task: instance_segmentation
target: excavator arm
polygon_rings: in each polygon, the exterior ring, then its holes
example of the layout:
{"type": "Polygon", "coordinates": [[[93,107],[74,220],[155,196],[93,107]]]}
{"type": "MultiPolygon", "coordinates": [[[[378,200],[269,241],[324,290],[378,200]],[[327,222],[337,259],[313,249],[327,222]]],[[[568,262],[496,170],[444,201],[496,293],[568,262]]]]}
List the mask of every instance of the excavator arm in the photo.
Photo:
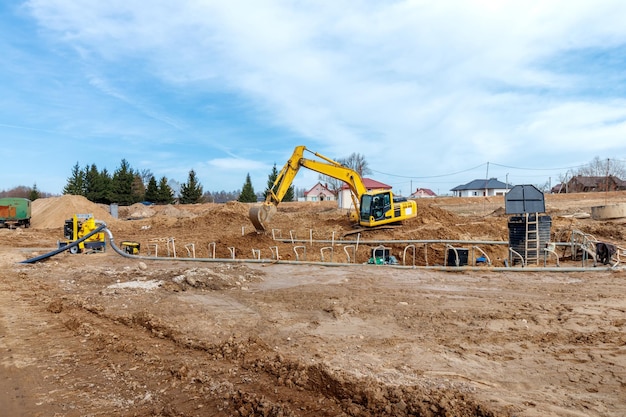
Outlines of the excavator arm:
{"type": "Polygon", "coordinates": [[[354,206],[358,210],[361,195],[367,191],[358,173],[352,169],[348,168],[333,160],[315,152],[310,151],[304,146],[297,146],[288,162],[282,168],[267,195],[265,202],[260,206],[255,206],[250,209],[249,214],[250,219],[259,233],[266,231],[266,223],[270,221],[272,216],[276,211],[276,206],[281,202],[292,183],[301,166],[319,173],[345,182],[350,188],[354,206]],[[304,158],[304,151],[308,151],[322,160],[308,159],[304,158]]]}

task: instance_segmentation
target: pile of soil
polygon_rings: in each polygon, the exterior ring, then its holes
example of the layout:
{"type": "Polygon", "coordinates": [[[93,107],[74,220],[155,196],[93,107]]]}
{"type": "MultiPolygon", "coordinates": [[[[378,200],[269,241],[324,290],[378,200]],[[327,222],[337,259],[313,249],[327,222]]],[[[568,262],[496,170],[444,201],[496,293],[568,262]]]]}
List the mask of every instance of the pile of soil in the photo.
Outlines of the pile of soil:
{"type": "Polygon", "coordinates": [[[63,227],[65,220],[71,219],[75,214],[91,214],[95,219],[107,222],[107,224],[115,220],[105,208],[88,200],[84,196],[67,195],[62,196],[38,199],[33,202],[31,208],[31,227],[35,229],[47,229],[63,227]]]}

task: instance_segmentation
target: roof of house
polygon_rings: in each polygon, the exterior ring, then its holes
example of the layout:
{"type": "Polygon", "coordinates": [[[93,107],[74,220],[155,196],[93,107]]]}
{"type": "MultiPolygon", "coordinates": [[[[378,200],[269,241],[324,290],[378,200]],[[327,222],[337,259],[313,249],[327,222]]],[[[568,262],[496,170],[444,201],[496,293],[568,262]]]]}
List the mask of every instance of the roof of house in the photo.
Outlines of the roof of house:
{"type": "Polygon", "coordinates": [[[303,192],[305,196],[312,192],[316,188],[319,186],[324,190],[321,191],[325,191],[332,195],[333,193],[328,187],[320,182],[317,183],[307,191],[303,192]]]}
{"type": "Polygon", "coordinates": [[[479,190],[490,189],[508,189],[512,188],[512,186],[500,181],[495,178],[491,178],[489,179],[476,179],[466,184],[457,186],[451,189],[451,191],[479,190]]]}
{"type": "Polygon", "coordinates": [[[565,192],[566,186],[566,184],[564,183],[559,183],[557,184],[551,188],[551,192],[553,193],[556,193],[565,192]]]}
{"type": "MultiPolygon", "coordinates": [[[[589,187],[595,187],[600,184],[604,184],[607,180],[607,176],[586,176],[578,175],[571,178],[570,182],[574,181],[584,186],[589,187]]],[[[609,174],[608,178],[609,178],[618,185],[622,185],[626,182],[615,176],[609,174]]]]}
{"type": "Polygon", "coordinates": [[[594,176],[586,176],[578,175],[573,177],[570,181],[571,182],[576,182],[584,186],[592,187],[597,186],[597,185],[606,181],[606,177],[594,176]]]}
{"type": "Polygon", "coordinates": [[[431,190],[432,189],[424,188],[417,188],[417,190],[413,193],[411,195],[423,194],[425,195],[432,196],[436,196],[436,193],[431,190]]]}
{"type": "MultiPolygon", "coordinates": [[[[390,189],[393,187],[391,186],[383,183],[369,178],[362,178],[362,182],[366,189],[370,190],[377,189],[390,189]]],[[[343,182],[341,189],[347,189],[349,188],[347,184],[343,182]]]]}

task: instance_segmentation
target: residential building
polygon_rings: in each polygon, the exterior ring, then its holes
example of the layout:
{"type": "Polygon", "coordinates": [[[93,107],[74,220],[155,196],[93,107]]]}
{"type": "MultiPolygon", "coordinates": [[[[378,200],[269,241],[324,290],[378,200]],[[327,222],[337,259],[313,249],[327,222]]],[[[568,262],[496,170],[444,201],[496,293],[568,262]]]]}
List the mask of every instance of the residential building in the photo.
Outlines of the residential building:
{"type": "Polygon", "coordinates": [[[580,192],[588,192],[609,191],[626,190],[626,182],[617,177],[612,175],[606,176],[586,176],[578,175],[571,178],[567,183],[563,192],[573,193],[580,192]]]}
{"type": "Polygon", "coordinates": [[[305,201],[332,201],[336,200],[335,194],[325,185],[319,182],[309,190],[304,192],[305,201]]]}
{"type": "Polygon", "coordinates": [[[472,197],[505,195],[512,187],[510,184],[504,183],[494,178],[488,179],[476,179],[466,184],[457,186],[449,191],[452,191],[454,196],[459,197],[472,197]]]}
{"type": "Polygon", "coordinates": [[[566,193],[567,188],[567,184],[563,183],[559,183],[557,184],[551,188],[550,192],[553,194],[564,193],[566,193]]]}
{"type": "MultiPolygon", "coordinates": [[[[352,197],[352,193],[348,185],[344,183],[340,189],[338,195],[338,204],[339,208],[344,209],[350,209],[354,208],[352,197]]],[[[363,185],[364,185],[367,191],[383,189],[386,190],[391,190],[392,186],[385,184],[369,178],[362,178],[363,185]]]]}
{"type": "Polygon", "coordinates": [[[411,194],[408,198],[412,199],[421,198],[430,198],[435,197],[437,196],[435,192],[434,193],[431,189],[425,188],[417,188],[416,191],[411,194]]]}

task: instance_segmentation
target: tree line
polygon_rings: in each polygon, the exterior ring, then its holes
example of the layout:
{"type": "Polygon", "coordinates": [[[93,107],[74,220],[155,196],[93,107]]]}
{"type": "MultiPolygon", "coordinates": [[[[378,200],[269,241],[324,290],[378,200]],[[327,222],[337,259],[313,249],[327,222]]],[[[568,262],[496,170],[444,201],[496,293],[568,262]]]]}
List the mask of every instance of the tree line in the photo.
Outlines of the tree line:
{"type": "Polygon", "coordinates": [[[99,170],[95,163],[81,168],[78,162],[74,165],[62,193],[68,195],[82,195],[92,202],[106,204],[116,203],[122,205],[131,205],[138,202],[145,201],[162,204],[168,204],[174,202],[174,192],[170,186],[166,177],[162,177],[158,182],[154,176],[147,171],[142,173],[132,168],[126,159],[122,159],[119,167],[111,174],[106,168],[99,170]]]}
{"type": "MultiPolygon", "coordinates": [[[[224,191],[212,193],[203,191],[203,187],[193,169],[189,171],[188,177],[185,183],[180,184],[163,176],[158,181],[149,170],[140,171],[132,168],[126,159],[122,159],[119,167],[111,174],[105,169],[99,170],[95,164],[88,165],[83,168],[77,163],[73,166],[71,173],[63,190],[63,194],[70,195],[80,195],[95,203],[109,204],[130,205],[140,202],[148,202],[156,204],[171,204],[177,202],[181,204],[191,204],[207,202],[224,202],[236,200],[242,202],[255,202],[266,196],[277,177],[278,173],[275,164],[268,178],[268,186],[262,195],[255,192],[248,173],[241,191],[229,192],[224,191]]],[[[294,197],[294,189],[291,185],[283,201],[292,201],[294,197]]]]}
{"type": "MultiPolygon", "coordinates": [[[[193,169],[189,171],[187,181],[182,184],[163,176],[158,179],[148,170],[134,170],[126,159],[122,159],[120,164],[112,174],[105,168],[100,170],[94,163],[81,167],[78,162],[73,166],[62,192],[65,195],[80,195],[95,203],[108,204],[130,205],[140,202],[148,202],[156,204],[169,204],[177,202],[181,204],[190,204],[206,202],[223,203],[230,201],[253,202],[265,199],[277,178],[279,173],[275,163],[268,176],[266,189],[260,193],[254,191],[249,173],[247,174],[241,190],[231,191],[205,192],[193,169]]],[[[54,194],[40,192],[35,183],[33,187],[19,186],[7,191],[0,191],[0,197],[21,197],[33,200],[43,197],[50,197],[54,194]]],[[[355,170],[361,175],[371,173],[367,162],[362,155],[354,153],[349,157],[337,161],[355,170]]],[[[291,184],[281,201],[287,202],[296,200],[298,196],[304,196],[305,189],[296,189],[291,184]]],[[[319,179],[326,182],[333,191],[338,190],[341,184],[339,180],[320,174],[319,179]]]]}
{"type": "MultiPolygon", "coordinates": [[[[149,170],[134,170],[124,158],[119,167],[111,174],[105,169],[99,170],[95,164],[88,165],[83,168],[76,162],[63,190],[63,194],[81,195],[94,202],[106,204],[115,203],[126,205],[147,201],[157,204],[167,204],[175,202],[186,204],[206,202],[223,203],[230,201],[253,202],[265,199],[278,175],[276,163],[268,176],[267,186],[262,193],[255,192],[248,173],[241,190],[229,191],[204,192],[194,170],[189,171],[187,183],[181,184],[174,180],[163,177],[157,180],[149,170]]],[[[569,170],[558,178],[560,182],[565,183],[575,175],[590,176],[615,176],[621,179],[626,179],[626,168],[623,161],[618,159],[601,159],[596,156],[592,161],[585,165],[569,170]]],[[[32,200],[53,196],[54,194],[40,191],[35,184],[31,187],[21,185],[8,190],[0,190],[0,197],[20,197],[32,200]]],[[[372,173],[366,160],[361,154],[354,153],[348,157],[336,160],[341,164],[354,170],[362,176],[372,173]]],[[[339,180],[321,174],[317,177],[333,191],[337,192],[342,184],[339,180]]],[[[295,189],[291,186],[282,201],[292,201],[304,195],[304,189],[295,189]]],[[[549,180],[545,186],[537,186],[541,189],[549,189],[549,180]]]]}
{"type": "Polygon", "coordinates": [[[26,198],[33,201],[39,198],[44,198],[53,196],[53,194],[40,191],[35,183],[32,187],[25,186],[21,185],[8,190],[4,190],[0,191],[0,198],[10,197],[17,198],[26,198]]]}

